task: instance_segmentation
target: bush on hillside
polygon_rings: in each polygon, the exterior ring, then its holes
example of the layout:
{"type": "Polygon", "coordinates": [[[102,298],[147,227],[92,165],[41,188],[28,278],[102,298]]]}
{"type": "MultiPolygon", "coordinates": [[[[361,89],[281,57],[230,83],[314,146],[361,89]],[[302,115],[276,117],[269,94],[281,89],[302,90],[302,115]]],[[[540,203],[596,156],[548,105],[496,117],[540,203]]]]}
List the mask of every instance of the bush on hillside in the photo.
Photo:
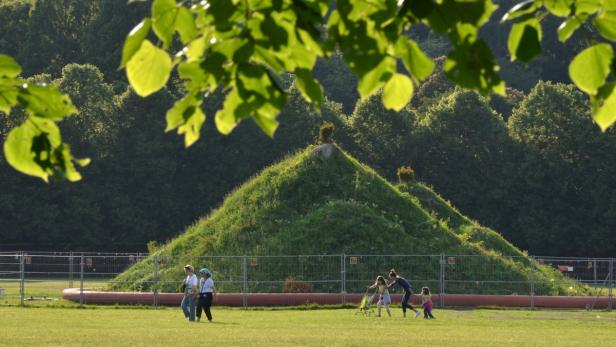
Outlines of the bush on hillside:
{"type": "Polygon", "coordinates": [[[298,280],[291,276],[288,276],[285,280],[283,287],[283,293],[308,293],[312,291],[312,284],[310,283],[298,280]]]}
{"type": "Polygon", "coordinates": [[[409,166],[403,166],[398,168],[397,173],[400,183],[406,183],[413,182],[415,179],[415,171],[409,166]]]}
{"type": "Polygon", "coordinates": [[[320,143],[332,143],[333,141],[333,133],[335,129],[335,127],[333,123],[329,122],[325,122],[321,125],[320,130],[319,137],[320,143]]]}

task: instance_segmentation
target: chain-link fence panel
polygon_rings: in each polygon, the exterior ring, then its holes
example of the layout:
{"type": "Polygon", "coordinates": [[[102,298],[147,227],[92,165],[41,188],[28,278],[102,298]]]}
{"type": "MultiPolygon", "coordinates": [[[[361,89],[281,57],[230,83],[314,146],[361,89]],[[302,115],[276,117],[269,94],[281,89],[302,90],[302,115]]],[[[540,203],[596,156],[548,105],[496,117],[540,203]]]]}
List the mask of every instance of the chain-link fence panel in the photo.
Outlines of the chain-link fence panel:
{"type": "MultiPolygon", "coordinates": [[[[249,305],[248,295],[304,294],[328,296],[332,302],[344,302],[346,293],[364,293],[380,274],[388,280],[388,271],[392,268],[410,281],[415,292],[426,286],[435,294],[479,294],[547,296],[584,296],[609,297],[614,285],[613,273],[614,269],[613,259],[599,258],[527,257],[512,257],[477,255],[356,255],[254,256],[169,256],[138,254],[110,254],[98,253],[80,254],[67,252],[61,254],[23,253],[0,253],[0,304],[8,305],[48,303],[62,300],[62,290],[72,288],[79,293],[80,302],[86,304],[84,292],[99,291],[114,293],[140,292],[142,303],[157,305],[158,294],[181,292],[181,283],[185,277],[184,266],[191,263],[198,277],[200,268],[207,268],[212,275],[218,293],[239,294],[245,305],[249,305]]],[[[400,293],[401,289],[393,285],[391,293],[400,293]]]]}
{"type": "Polygon", "coordinates": [[[21,258],[19,254],[12,254],[4,253],[0,255],[0,305],[16,305],[20,304],[21,300],[20,286],[21,280],[21,273],[20,269],[21,265],[21,258]]]}
{"type": "Polygon", "coordinates": [[[248,292],[257,293],[308,293],[312,292],[325,293],[340,293],[343,289],[342,285],[341,256],[322,255],[324,256],[270,256],[246,257],[248,292]]]}
{"type": "MultiPolygon", "coordinates": [[[[422,286],[428,286],[434,294],[440,292],[440,274],[439,255],[348,255],[345,257],[346,279],[346,291],[350,293],[359,293],[365,291],[366,287],[375,283],[377,276],[382,276],[389,282],[388,271],[394,268],[398,274],[408,280],[412,286],[414,291],[418,292],[422,286]]],[[[391,293],[400,292],[400,289],[395,286],[391,288],[391,293]]]]}
{"type": "Polygon", "coordinates": [[[526,261],[523,257],[492,257],[469,255],[444,255],[444,292],[448,294],[470,294],[529,295],[531,291],[529,278],[519,271],[519,267],[526,261]]]}

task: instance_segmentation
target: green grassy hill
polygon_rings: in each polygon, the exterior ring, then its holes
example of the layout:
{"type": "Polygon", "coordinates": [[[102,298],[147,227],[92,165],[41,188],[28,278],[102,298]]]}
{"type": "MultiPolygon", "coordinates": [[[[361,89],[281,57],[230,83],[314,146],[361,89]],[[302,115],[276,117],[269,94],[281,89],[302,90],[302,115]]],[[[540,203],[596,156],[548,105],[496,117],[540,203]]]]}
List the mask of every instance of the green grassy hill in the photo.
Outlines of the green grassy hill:
{"type": "MultiPolygon", "coordinates": [[[[162,290],[175,291],[182,276],[182,265],[188,262],[198,262],[194,256],[238,255],[363,254],[423,254],[478,255],[466,265],[448,266],[449,276],[461,279],[460,283],[448,284],[448,292],[523,292],[528,289],[503,289],[506,284],[493,284],[471,287],[463,279],[476,281],[496,279],[516,283],[516,288],[527,287],[523,282],[533,279],[544,286],[543,292],[564,293],[570,282],[553,270],[541,266],[531,270],[529,258],[494,231],[480,226],[463,216],[430,189],[420,183],[407,184],[396,187],[343,151],[335,150],[330,158],[314,154],[315,147],[310,147],[266,169],[228,195],[220,207],[188,228],[185,232],[117,277],[114,289],[147,289],[152,278],[153,255],[161,259],[159,275],[162,290]]],[[[391,267],[398,267],[411,280],[437,279],[439,275],[438,261],[415,262],[404,271],[404,265],[391,258],[383,260],[381,274],[391,267]]],[[[251,280],[271,281],[280,280],[280,276],[297,276],[286,262],[271,262],[267,272],[251,274],[251,280]]],[[[238,272],[221,265],[222,260],[204,260],[214,272],[215,279],[233,281],[238,272]]],[[[365,265],[366,281],[372,281],[377,273],[367,264],[360,264],[356,271],[365,265]]],[[[316,283],[312,291],[335,290],[335,286],[316,283]]],[[[357,283],[357,288],[346,287],[348,291],[361,290],[366,285],[357,283]]],[[[227,290],[232,291],[238,288],[229,285],[227,290]]]]}
{"type": "Polygon", "coordinates": [[[461,238],[479,247],[489,250],[495,251],[507,256],[522,257],[526,256],[523,252],[506,240],[498,232],[482,226],[463,215],[454,207],[431,189],[431,188],[420,182],[398,184],[396,187],[401,191],[408,194],[411,199],[416,198],[419,204],[422,208],[430,213],[432,217],[441,221],[453,232],[461,238]]]}

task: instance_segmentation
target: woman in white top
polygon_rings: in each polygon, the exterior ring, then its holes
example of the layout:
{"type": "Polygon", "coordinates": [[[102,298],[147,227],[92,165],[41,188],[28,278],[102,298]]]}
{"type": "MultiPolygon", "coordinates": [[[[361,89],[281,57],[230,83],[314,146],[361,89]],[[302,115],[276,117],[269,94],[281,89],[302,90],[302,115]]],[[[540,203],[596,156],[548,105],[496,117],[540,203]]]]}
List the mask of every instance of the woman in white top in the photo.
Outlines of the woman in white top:
{"type": "Polygon", "coordinates": [[[182,287],[184,288],[184,295],[183,299],[181,303],[181,307],[186,318],[188,318],[190,322],[195,322],[195,306],[197,295],[197,289],[198,281],[197,277],[194,273],[194,270],[192,266],[187,264],[184,269],[186,276],[182,283],[182,287]]]}
{"type": "Polygon", "coordinates": [[[208,321],[211,322],[212,321],[212,317],[210,309],[215,292],[214,283],[210,272],[207,268],[203,268],[198,272],[202,276],[199,282],[199,297],[196,314],[198,323],[201,318],[202,307],[205,312],[208,321]]]}
{"type": "Polygon", "coordinates": [[[368,288],[376,288],[379,295],[379,300],[377,304],[377,311],[378,317],[381,317],[381,307],[384,306],[390,318],[391,316],[391,312],[389,306],[391,302],[390,294],[389,293],[387,284],[383,276],[377,276],[375,283],[368,288]]]}

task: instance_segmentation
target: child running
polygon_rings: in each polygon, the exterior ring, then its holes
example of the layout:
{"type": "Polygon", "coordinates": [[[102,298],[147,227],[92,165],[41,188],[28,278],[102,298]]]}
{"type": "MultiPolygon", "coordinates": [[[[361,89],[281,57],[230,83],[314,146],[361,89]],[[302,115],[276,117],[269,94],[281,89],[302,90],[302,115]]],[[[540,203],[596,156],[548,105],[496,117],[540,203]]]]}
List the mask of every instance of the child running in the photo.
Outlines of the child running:
{"type": "Polygon", "coordinates": [[[399,285],[404,289],[404,294],[401,302],[403,313],[403,317],[406,317],[406,313],[407,307],[415,312],[415,317],[419,316],[419,310],[414,309],[412,305],[408,303],[411,297],[412,293],[411,286],[409,282],[404,278],[400,276],[396,273],[395,269],[390,269],[389,276],[391,280],[390,285],[389,283],[388,288],[397,283],[399,285]]]}
{"type": "Polygon", "coordinates": [[[388,291],[388,287],[385,280],[383,276],[377,276],[375,283],[368,288],[377,288],[377,292],[379,293],[379,300],[377,304],[377,313],[378,317],[381,317],[381,307],[384,306],[387,313],[390,318],[391,316],[391,312],[389,306],[391,299],[388,291]]]}
{"type": "Polygon", "coordinates": [[[428,287],[423,287],[422,290],[421,296],[422,304],[424,311],[424,318],[427,319],[435,319],[431,312],[432,312],[432,304],[431,295],[430,291],[428,287]]]}

